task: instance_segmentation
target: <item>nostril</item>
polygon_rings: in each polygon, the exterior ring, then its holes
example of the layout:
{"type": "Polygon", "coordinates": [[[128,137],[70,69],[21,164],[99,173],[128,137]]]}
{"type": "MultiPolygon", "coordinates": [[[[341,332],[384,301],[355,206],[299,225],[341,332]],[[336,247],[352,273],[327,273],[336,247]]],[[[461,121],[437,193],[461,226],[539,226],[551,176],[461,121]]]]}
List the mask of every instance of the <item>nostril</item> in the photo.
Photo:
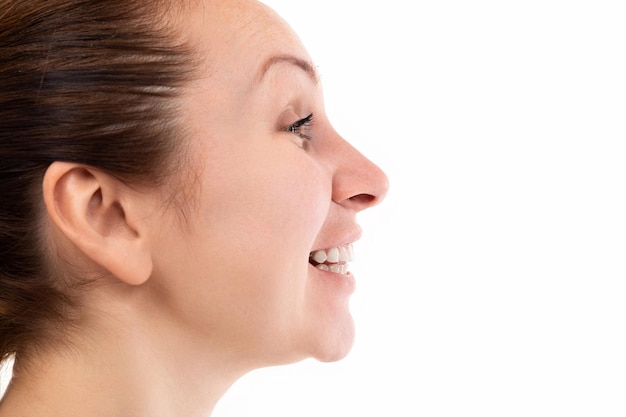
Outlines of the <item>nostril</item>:
{"type": "Polygon", "coordinates": [[[332,200],[339,204],[350,206],[351,209],[358,211],[377,205],[384,199],[389,187],[388,178],[382,170],[355,150],[351,148],[355,153],[341,162],[334,173],[332,187],[332,200]]]}
{"type": "Polygon", "coordinates": [[[359,194],[350,198],[349,200],[355,203],[357,203],[363,205],[371,205],[376,199],[377,198],[373,195],[369,194],[359,194]]]}

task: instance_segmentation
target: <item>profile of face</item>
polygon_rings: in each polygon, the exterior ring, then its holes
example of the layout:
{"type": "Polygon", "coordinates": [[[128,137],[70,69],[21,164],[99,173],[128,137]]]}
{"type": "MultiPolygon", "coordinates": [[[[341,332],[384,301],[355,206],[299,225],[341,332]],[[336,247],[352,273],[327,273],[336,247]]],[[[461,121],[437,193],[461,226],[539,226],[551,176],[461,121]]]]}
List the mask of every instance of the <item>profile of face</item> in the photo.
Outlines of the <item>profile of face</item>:
{"type": "Polygon", "coordinates": [[[383,172],[345,141],[333,128],[325,114],[320,80],[307,52],[291,28],[271,10],[258,2],[244,1],[206,2],[204,10],[189,22],[188,31],[203,58],[201,73],[183,96],[184,125],[191,140],[192,165],[195,172],[194,195],[186,229],[175,226],[177,221],[164,219],[153,247],[154,273],[146,285],[161,302],[162,309],[198,341],[227,356],[235,352],[255,367],[290,362],[311,356],[326,361],[341,359],[352,346],[354,329],[347,302],[356,285],[349,268],[353,244],[362,235],[355,214],[378,203],[386,194],[387,180],[383,172]]]}
{"type": "Polygon", "coordinates": [[[354,243],[362,236],[356,214],[381,202],[388,188],[386,175],[338,134],[326,116],[319,73],[297,35],[273,10],[255,0],[200,0],[161,2],[118,0],[84,0],[78,9],[73,1],[30,0],[1,13],[0,44],[11,65],[0,65],[0,155],[10,163],[0,165],[0,203],[0,361],[14,356],[13,380],[0,402],[0,415],[129,415],[207,415],[232,383],[253,369],[313,358],[326,362],[342,359],[353,345],[354,327],[348,304],[357,280],[350,271],[354,243]]]}
{"type": "MultiPolygon", "coordinates": [[[[120,147],[133,138],[114,132],[103,143],[110,147],[105,165],[105,157],[89,156],[97,165],[54,156],[33,183],[42,190],[45,215],[40,226],[48,257],[43,278],[57,284],[79,301],[71,306],[73,324],[57,334],[72,340],[72,349],[82,346],[81,364],[51,350],[31,356],[16,353],[16,363],[52,363],[51,357],[59,360],[48,376],[57,381],[63,371],[71,382],[88,366],[115,360],[131,387],[145,385],[136,379],[155,362],[171,361],[170,380],[176,368],[181,381],[202,380],[211,372],[231,381],[255,368],[292,362],[311,357],[328,362],[345,357],[353,343],[354,329],[348,303],[356,281],[350,270],[354,244],[362,234],[355,217],[361,211],[382,201],[387,190],[387,176],[336,132],[325,114],[321,84],[317,70],[296,34],[273,10],[254,0],[210,0],[192,2],[166,26],[194,54],[193,74],[183,79],[171,99],[181,154],[174,157],[179,164],[174,173],[162,166],[168,184],[132,185],[112,173],[120,147]]],[[[56,78],[45,73],[38,78],[57,89],[56,78]]],[[[94,370],[96,384],[101,384],[102,373],[94,370]]],[[[58,142],[68,147],[64,129],[58,142]]],[[[84,18],[80,18],[78,35],[84,33],[84,18]]],[[[143,117],[140,131],[149,130],[143,123],[154,123],[143,117]]],[[[32,145],[25,133],[24,150],[32,145]]],[[[64,65],[67,60],[58,58],[55,64],[64,65]]],[[[21,379],[26,393],[32,389],[21,379]]],[[[43,388],[48,385],[37,371],[43,388]]],[[[24,162],[31,153],[22,150],[24,162]]],[[[94,142],[92,135],[80,140],[94,142]]],[[[103,133],[96,120],[96,133],[103,133]]]]}

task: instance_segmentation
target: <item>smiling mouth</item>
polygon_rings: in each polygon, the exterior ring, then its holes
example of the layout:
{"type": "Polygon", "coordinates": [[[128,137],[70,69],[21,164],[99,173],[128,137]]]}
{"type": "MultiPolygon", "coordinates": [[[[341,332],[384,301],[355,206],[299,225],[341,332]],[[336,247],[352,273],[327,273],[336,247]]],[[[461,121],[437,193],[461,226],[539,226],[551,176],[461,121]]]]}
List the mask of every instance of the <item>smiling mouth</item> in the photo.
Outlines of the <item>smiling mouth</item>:
{"type": "Polygon", "coordinates": [[[352,244],[348,244],[342,246],[317,250],[310,253],[309,263],[315,267],[323,271],[331,272],[346,275],[349,273],[348,268],[348,263],[354,260],[354,254],[352,244]]]}

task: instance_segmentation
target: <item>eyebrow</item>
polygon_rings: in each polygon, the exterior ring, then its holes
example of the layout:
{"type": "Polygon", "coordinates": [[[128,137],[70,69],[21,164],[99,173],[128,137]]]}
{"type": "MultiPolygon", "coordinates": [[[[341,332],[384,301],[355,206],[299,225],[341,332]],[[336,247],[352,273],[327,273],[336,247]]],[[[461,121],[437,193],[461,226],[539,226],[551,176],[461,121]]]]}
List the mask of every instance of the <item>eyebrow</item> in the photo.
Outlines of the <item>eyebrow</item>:
{"type": "Polygon", "coordinates": [[[283,54],[279,55],[273,56],[266,60],[261,69],[258,79],[260,81],[262,79],[272,66],[281,63],[287,63],[295,66],[301,69],[310,77],[314,84],[318,84],[320,79],[319,74],[314,66],[311,62],[289,54],[283,54]]]}

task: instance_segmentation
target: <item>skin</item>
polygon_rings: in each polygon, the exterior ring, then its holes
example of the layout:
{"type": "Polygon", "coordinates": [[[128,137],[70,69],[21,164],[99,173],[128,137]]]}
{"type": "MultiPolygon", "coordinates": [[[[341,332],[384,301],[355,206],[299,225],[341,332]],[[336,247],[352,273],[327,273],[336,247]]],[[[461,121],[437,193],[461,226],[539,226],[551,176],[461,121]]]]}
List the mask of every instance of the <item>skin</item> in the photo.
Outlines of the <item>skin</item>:
{"type": "Polygon", "coordinates": [[[210,1],[184,18],[184,35],[193,40],[204,62],[201,71],[182,98],[181,107],[191,152],[185,188],[191,189],[184,217],[178,208],[164,205],[164,192],[131,189],[110,176],[86,166],[57,162],[48,169],[43,187],[50,241],[76,268],[101,280],[82,295],[84,310],[68,344],[32,358],[27,367],[16,364],[17,375],[0,407],[0,415],[45,416],[208,416],[223,393],[238,378],[255,368],[294,362],[311,356],[322,361],[338,360],[349,352],[355,332],[347,303],[355,285],[354,276],[321,271],[308,263],[310,252],[351,243],[361,237],[355,214],[378,203],[387,191],[387,180],[382,171],[358,152],[333,129],[324,112],[321,84],[304,62],[313,67],[308,54],[290,27],[268,8],[254,1],[210,1]],[[292,133],[289,126],[313,113],[313,124],[292,133]]]}

